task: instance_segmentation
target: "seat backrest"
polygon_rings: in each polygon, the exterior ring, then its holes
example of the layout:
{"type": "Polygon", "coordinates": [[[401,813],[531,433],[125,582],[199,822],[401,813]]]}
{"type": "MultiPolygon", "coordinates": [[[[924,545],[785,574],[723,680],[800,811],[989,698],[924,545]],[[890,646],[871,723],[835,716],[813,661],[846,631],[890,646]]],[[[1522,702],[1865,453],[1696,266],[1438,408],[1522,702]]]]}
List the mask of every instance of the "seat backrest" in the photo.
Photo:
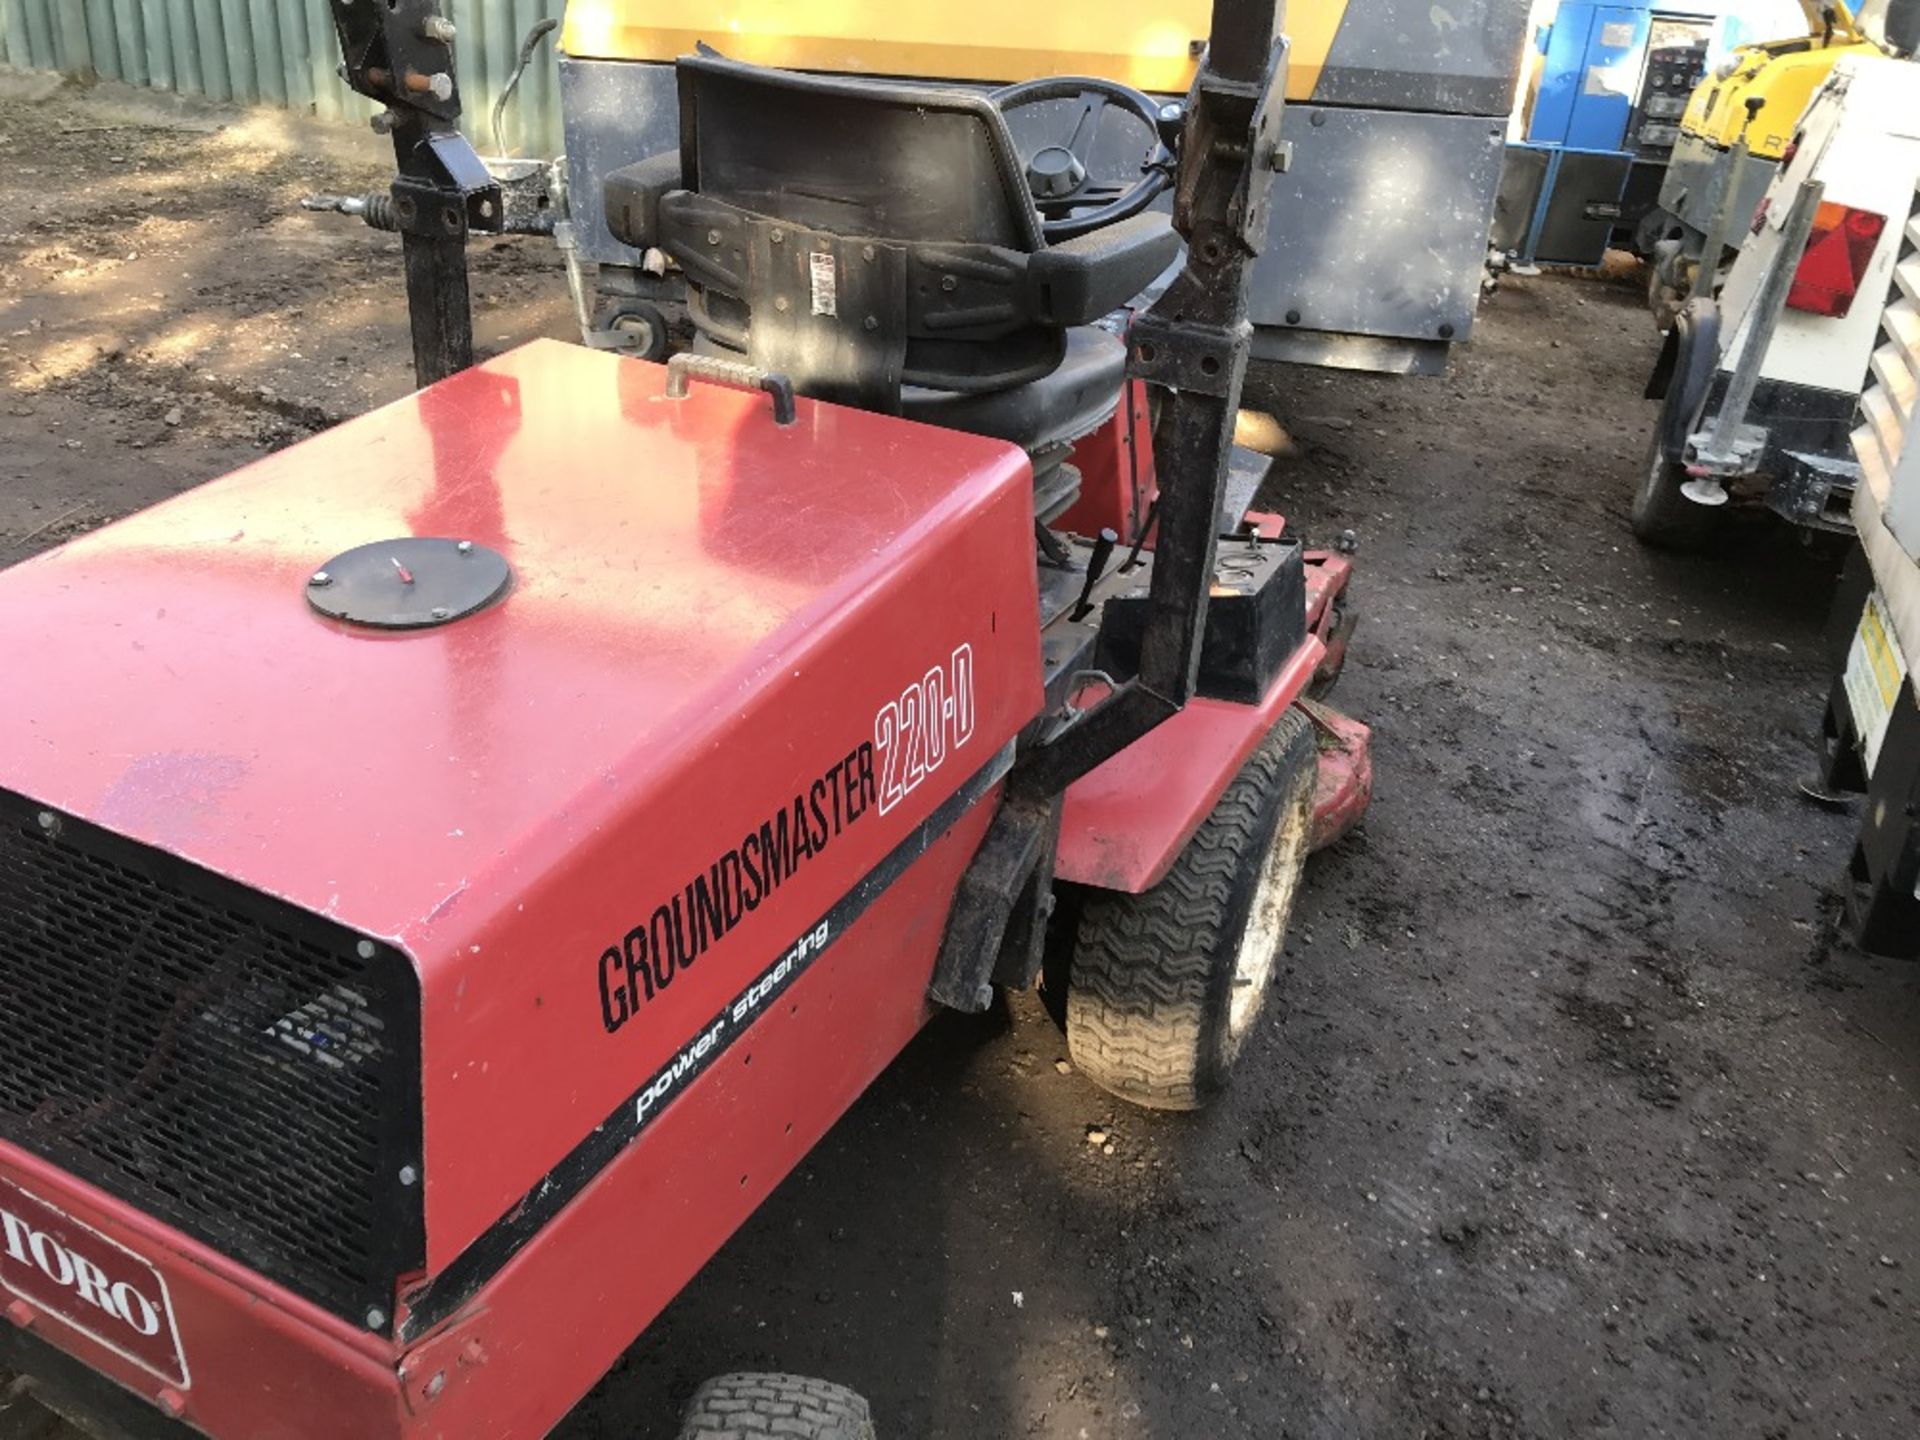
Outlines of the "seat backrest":
{"type": "Polygon", "coordinates": [[[755,366],[787,374],[802,393],[887,412],[898,412],[903,384],[957,390],[997,390],[1048,374],[1064,352],[1061,325],[1039,313],[1025,262],[1047,249],[1006,122],[987,98],[964,91],[781,71],[701,55],[679,60],[680,188],[658,201],[659,242],[687,274],[691,316],[707,344],[743,353],[755,366]]]}
{"type": "Polygon", "coordinates": [[[689,188],[752,212],[835,233],[922,242],[977,243],[1031,253],[1043,247],[1038,215],[1029,197],[1019,156],[1002,115],[986,97],[957,90],[796,73],[696,55],[678,62],[683,183],[689,188]]]}
{"type": "Polygon", "coordinates": [[[897,414],[903,385],[960,393],[997,392],[1050,375],[1062,361],[1066,328],[1089,323],[1131,299],[1174,258],[1179,241],[1162,216],[1138,216],[1058,244],[1047,244],[1004,118],[986,97],[958,90],[827,77],[762,68],[702,55],[679,60],[681,149],[610,172],[603,185],[610,228],[625,243],[671,256],[687,282],[689,311],[703,343],[787,376],[802,394],[897,414]]]}

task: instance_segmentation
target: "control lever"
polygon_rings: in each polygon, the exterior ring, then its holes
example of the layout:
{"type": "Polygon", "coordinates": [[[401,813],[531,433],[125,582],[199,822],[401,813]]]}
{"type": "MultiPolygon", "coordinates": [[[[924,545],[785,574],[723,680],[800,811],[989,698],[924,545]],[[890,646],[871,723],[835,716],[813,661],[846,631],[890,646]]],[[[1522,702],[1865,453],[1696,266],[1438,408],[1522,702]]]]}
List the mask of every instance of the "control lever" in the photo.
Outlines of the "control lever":
{"type": "Polygon", "coordinates": [[[1170,156],[1177,157],[1182,128],[1184,124],[1186,108],[1184,101],[1169,101],[1159,106],[1156,129],[1161,143],[1170,156]]]}
{"type": "Polygon", "coordinates": [[[1070,622],[1079,623],[1093,610],[1091,594],[1109,562],[1118,542],[1118,534],[1112,528],[1103,528],[1095,541],[1088,561],[1085,580],[1078,600],[1068,616],[1070,622]]]}
{"type": "Polygon", "coordinates": [[[1150,500],[1145,513],[1140,522],[1132,543],[1128,557],[1121,567],[1121,573],[1126,573],[1136,568],[1141,562],[1141,555],[1147,539],[1152,532],[1157,515],[1159,496],[1156,492],[1150,500]]]}

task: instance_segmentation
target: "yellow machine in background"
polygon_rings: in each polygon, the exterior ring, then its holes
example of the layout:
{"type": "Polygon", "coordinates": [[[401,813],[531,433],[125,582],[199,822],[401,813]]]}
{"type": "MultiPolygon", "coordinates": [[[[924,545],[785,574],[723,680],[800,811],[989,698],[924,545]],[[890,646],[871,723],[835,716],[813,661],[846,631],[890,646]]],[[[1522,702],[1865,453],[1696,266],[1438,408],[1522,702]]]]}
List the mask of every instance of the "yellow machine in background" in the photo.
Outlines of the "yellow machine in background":
{"type": "MultiPolygon", "coordinates": [[[[1031,0],[977,0],[960,15],[947,6],[795,4],[790,0],[742,0],[719,6],[702,0],[572,0],[565,13],[560,46],[569,56],[604,60],[669,61],[704,42],[748,63],[817,71],[1006,83],[1064,74],[1082,74],[1115,80],[1148,92],[1184,94],[1193,78],[1212,12],[1206,0],[1116,0],[1104,5],[1036,4],[1031,0]]],[[[1306,0],[1288,7],[1290,102],[1311,99],[1349,0],[1306,0]]]]}
{"type": "MultiPolygon", "coordinates": [[[[1443,369],[1451,344],[1468,336],[1477,307],[1503,146],[1525,35],[1528,0],[1296,0],[1289,6],[1288,167],[1276,182],[1267,245],[1254,277],[1255,354],[1263,358],[1406,373],[1443,369]]],[[[664,285],[604,224],[600,182],[610,171],[678,146],[673,60],[703,44],[733,59],[802,70],[943,81],[981,89],[1060,75],[1097,76],[1169,101],[1185,97],[1211,23],[1208,0],[978,0],[966,7],[904,0],[569,0],[562,32],[560,66],[569,204],[578,254],[599,266],[600,329],[588,341],[621,349],[620,333],[651,335],[652,320],[635,320],[634,307],[657,304],[664,285]]],[[[1023,157],[1064,137],[1047,129],[1065,112],[1034,105],[1009,120],[1023,157]]],[[[1113,180],[1139,175],[1140,152],[1115,143],[1105,150],[1113,180]]]]}
{"type": "Polygon", "coordinates": [[[1664,330],[1678,305],[1695,285],[1695,271],[1723,206],[1730,221],[1722,227],[1727,250],[1718,266],[1724,270],[1747,232],[1746,220],[1772,180],[1809,102],[1842,56],[1882,53],[1861,31],[1846,0],[1799,0],[1808,29],[1801,35],[1739,47],[1690,97],[1660,194],[1660,236],[1652,250],[1653,272],[1649,295],[1664,330]]]}
{"type": "Polygon", "coordinates": [[[1777,163],[1791,139],[1798,118],[1839,57],[1849,53],[1879,53],[1858,29],[1844,0],[1821,6],[1802,0],[1809,31],[1803,35],[1743,46],[1694,91],[1682,119],[1682,134],[1717,154],[1727,153],[1744,134],[1751,157],[1777,163]],[[1748,101],[1762,102],[1749,124],[1748,101]]]}

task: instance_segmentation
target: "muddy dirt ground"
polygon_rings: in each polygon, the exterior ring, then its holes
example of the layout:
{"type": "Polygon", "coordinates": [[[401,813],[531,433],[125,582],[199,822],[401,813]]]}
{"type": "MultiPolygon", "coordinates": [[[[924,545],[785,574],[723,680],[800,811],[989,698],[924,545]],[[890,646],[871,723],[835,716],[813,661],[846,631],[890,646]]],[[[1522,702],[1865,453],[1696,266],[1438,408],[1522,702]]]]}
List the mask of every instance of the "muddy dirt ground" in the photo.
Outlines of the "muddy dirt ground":
{"type": "MultiPolygon", "coordinates": [[[[1712,556],[1673,560],[1638,548],[1623,520],[1651,410],[1638,396],[1656,342],[1633,289],[1545,276],[1506,284],[1443,379],[1279,373],[1259,389],[1300,441],[1269,497],[1321,537],[1350,526],[1360,537],[1362,628],[1338,699],[1375,726],[1378,797],[1362,831],[1314,861],[1267,1025],[1228,1100],[1201,1117],[1134,1114],[1062,1067],[1062,1038],[1026,999],[990,1020],[936,1022],[559,1430],[570,1440],[671,1435],[673,1412],[704,1374],[738,1366],[819,1372],[867,1392],[886,1437],[1905,1437],[1920,1432],[1920,990],[1913,969],[1863,958],[1834,938],[1835,891],[1853,820],[1801,800],[1825,685],[1818,643],[1835,563],[1766,522],[1740,526],[1712,556]]],[[[410,380],[393,239],[293,208],[301,193],[382,183],[380,145],[353,133],[320,145],[279,117],[135,107],[108,91],[45,93],[15,76],[0,92],[0,563],[11,562],[403,392],[410,380]]],[[[475,248],[477,330],[487,348],[569,330],[564,292],[548,246],[507,240],[475,248]]]]}

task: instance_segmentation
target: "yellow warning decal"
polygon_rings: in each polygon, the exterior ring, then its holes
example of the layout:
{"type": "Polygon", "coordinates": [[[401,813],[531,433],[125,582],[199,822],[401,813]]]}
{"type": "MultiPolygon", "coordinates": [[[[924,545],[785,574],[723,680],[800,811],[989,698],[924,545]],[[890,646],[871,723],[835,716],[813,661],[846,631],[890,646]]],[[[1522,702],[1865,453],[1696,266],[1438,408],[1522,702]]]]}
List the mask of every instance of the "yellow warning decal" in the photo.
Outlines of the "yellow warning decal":
{"type": "Polygon", "coordinates": [[[1845,690],[1868,773],[1873,770],[1907,671],[1892,636],[1883,603],[1877,593],[1870,595],[1863,610],[1850,651],[1844,675],[1845,690]]]}

